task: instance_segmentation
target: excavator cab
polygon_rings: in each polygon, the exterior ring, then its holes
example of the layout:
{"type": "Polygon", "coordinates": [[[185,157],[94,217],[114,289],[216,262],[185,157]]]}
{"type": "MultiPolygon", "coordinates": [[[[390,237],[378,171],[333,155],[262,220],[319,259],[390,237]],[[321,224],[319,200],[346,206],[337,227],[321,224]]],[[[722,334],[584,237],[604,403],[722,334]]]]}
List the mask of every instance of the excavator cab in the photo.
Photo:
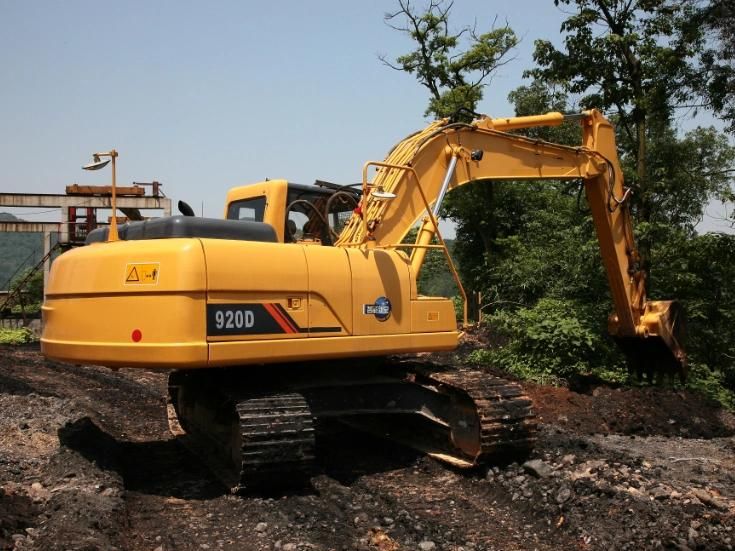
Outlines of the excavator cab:
{"type": "Polygon", "coordinates": [[[232,189],[228,195],[225,216],[228,220],[243,220],[270,224],[276,232],[279,242],[333,245],[343,228],[350,218],[360,199],[361,192],[350,186],[342,186],[318,180],[314,185],[305,185],[288,182],[284,180],[271,180],[232,189]]]}

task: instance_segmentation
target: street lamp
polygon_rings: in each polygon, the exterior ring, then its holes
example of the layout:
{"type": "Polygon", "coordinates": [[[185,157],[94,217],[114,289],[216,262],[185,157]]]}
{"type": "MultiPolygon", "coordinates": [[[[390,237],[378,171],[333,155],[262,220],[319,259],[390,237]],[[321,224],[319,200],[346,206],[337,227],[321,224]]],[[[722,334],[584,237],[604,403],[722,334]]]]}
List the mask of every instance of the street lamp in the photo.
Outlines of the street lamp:
{"type": "Polygon", "coordinates": [[[98,170],[102,168],[112,161],[112,182],[111,201],[112,217],[107,240],[108,242],[117,241],[118,239],[116,208],[116,159],[118,155],[117,151],[113,149],[107,152],[94,153],[92,162],[81,167],[85,170],[98,170]],[[101,160],[102,157],[109,157],[109,160],[101,160]]]}

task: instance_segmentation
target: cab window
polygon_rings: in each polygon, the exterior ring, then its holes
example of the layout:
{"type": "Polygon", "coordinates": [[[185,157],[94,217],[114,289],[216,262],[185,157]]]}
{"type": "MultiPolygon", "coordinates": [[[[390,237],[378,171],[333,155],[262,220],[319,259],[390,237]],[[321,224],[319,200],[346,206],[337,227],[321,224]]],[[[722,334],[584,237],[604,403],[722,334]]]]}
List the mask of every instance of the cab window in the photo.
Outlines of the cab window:
{"type": "Polygon", "coordinates": [[[266,203],[266,197],[263,196],[254,198],[235,201],[228,205],[227,219],[234,220],[239,220],[263,222],[266,203]]]}

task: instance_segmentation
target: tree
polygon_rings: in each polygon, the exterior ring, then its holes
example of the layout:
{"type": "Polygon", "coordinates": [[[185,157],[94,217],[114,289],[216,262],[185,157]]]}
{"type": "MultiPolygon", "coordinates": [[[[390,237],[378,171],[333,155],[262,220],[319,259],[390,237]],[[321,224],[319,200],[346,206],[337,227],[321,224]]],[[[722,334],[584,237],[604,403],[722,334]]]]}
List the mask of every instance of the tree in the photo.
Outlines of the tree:
{"type": "MultiPolygon", "coordinates": [[[[576,208],[576,196],[579,189],[572,184],[557,184],[548,181],[536,182],[509,181],[505,182],[478,182],[453,191],[447,198],[445,214],[456,223],[456,236],[455,252],[463,278],[471,289],[483,291],[484,295],[499,300],[519,300],[517,291],[503,293],[508,287],[497,269],[498,263],[507,254],[508,239],[525,233],[531,220],[540,212],[548,210],[558,212],[561,208],[576,208]],[[497,278],[487,277],[492,273],[497,273],[497,278]],[[564,207],[560,206],[560,201],[566,201],[564,207]]],[[[516,115],[521,116],[553,111],[567,111],[566,95],[536,82],[528,86],[521,87],[511,93],[509,99],[515,106],[516,115]]],[[[566,123],[560,126],[537,128],[524,131],[529,137],[565,144],[578,144],[581,138],[579,126],[573,123],[566,123]]],[[[545,228],[558,227],[555,223],[545,228]]],[[[548,233],[544,231],[543,236],[548,238],[548,233]]],[[[542,284],[538,280],[534,285],[542,284]]]]}
{"type": "MultiPolygon", "coordinates": [[[[393,69],[412,74],[429,92],[429,100],[425,114],[440,118],[452,117],[464,120],[471,117],[483,95],[483,89],[496,71],[510,60],[510,53],[518,42],[516,35],[507,25],[479,33],[476,27],[464,26],[454,33],[450,29],[450,18],[453,2],[443,0],[431,0],[422,12],[407,0],[398,0],[398,10],[385,15],[385,21],[392,28],[409,36],[415,45],[415,49],[391,62],[385,56],[381,56],[382,62],[393,69]]],[[[472,235],[467,238],[482,245],[479,259],[491,251],[495,230],[493,214],[494,208],[494,185],[478,184],[455,191],[449,195],[443,206],[442,218],[449,214],[472,235]]]]}
{"type": "Polygon", "coordinates": [[[385,15],[384,19],[390,27],[411,37],[416,45],[416,49],[397,58],[395,63],[388,61],[386,56],[381,56],[381,60],[393,69],[415,75],[420,84],[429,90],[430,98],[425,114],[440,118],[458,115],[463,110],[474,111],[483,94],[483,87],[497,70],[510,60],[509,54],[518,42],[516,35],[507,25],[484,33],[478,33],[475,27],[466,26],[455,32],[450,32],[449,19],[453,3],[442,0],[431,0],[423,12],[417,11],[409,0],[398,0],[399,10],[385,15]]]}
{"type": "Polygon", "coordinates": [[[697,16],[691,20],[691,26],[705,29],[713,38],[699,55],[700,71],[692,83],[692,87],[703,95],[707,106],[729,123],[728,131],[735,134],[735,4],[730,0],[713,0],[701,8],[697,16]]]}
{"type": "MultiPolygon", "coordinates": [[[[561,31],[566,33],[563,50],[559,50],[546,40],[536,40],[534,58],[538,66],[526,74],[549,84],[558,84],[571,93],[580,95],[581,106],[615,111],[623,145],[628,145],[629,164],[635,167],[627,184],[634,189],[634,205],[640,221],[649,222],[653,215],[655,192],[651,185],[652,176],[647,165],[649,140],[654,133],[667,131],[674,108],[692,98],[690,83],[695,79],[696,70],[691,60],[701,46],[703,38],[702,30],[689,23],[698,12],[693,2],[677,0],[554,0],[555,4],[574,7],[574,11],[562,24],[561,31]]],[[[644,235],[640,242],[640,248],[645,260],[650,257],[651,241],[644,235]]],[[[648,271],[648,261],[644,260],[643,269],[648,271]]]]}
{"type": "MultiPolygon", "coordinates": [[[[555,0],[555,4],[575,7],[563,25],[564,46],[560,51],[547,41],[537,41],[534,57],[539,66],[526,73],[548,86],[557,86],[579,97],[582,106],[612,110],[617,123],[618,139],[626,181],[634,190],[634,213],[637,237],[647,261],[644,266],[649,273],[648,290],[652,298],[678,298],[690,313],[690,339],[688,345],[691,363],[725,371],[725,380],[735,381],[735,364],[732,360],[735,336],[729,328],[735,309],[730,299],[730,279],[735,267],[735,258],[728,253],[733,241],[726,237],[696,236],[696,229],[710,200],[733,201],[734,150],[724,135],[711,128],[697,128],[681,137],[672,124],[674,109],[689,105],[699,90],[695,83],[711,81],[701,78],[701,63],[714,53],[706,49],[706,27],[701,24],[705,15],[711,19],[712,7],[723,2],[713,1],[702,9],[696,2],[660,0],[555,0]]],[[[723,28],[733,25],[731,21],[716,23],[723,28]]],[[[720,42],[733,38],[720,35],[720,42]]]]}
{"type": "MultiPolygon", "coordinates": [[[[635,189],[633,213],[638,240],[648,257],[657,257],[648,286],[650,298],[679,298],[691,312],[689,356],[701,375],[703,366],[718,370],[716,385],[725,380],[735,390],[735,347],[733,289],[735,258],[730,237],[697,236],[696,228],[710,200],[734,201],[735,150],[724,136],[712,128],[698,128],[681,136],[672,125],[674,110],[690,101],[698,91],[693,85],[698,57],[705,47],[704,31],[692,22],[703,13],[693,0],[555,0],[555,3],[577,8],[563,24],[565,47],[560,51],[547,41],[537,41],[535,55],[538,66],[526,74],[535,78],[509,95],[518,115],[568,110],[570,95],[583,107],[597,107],[613,113],[626,182],[635,189]]],[[[510,340],[508,345],[488,355],[491,360],[519,373],[553,379],[587,371],[608,372],[623,363],[610,338],[602,338],[611,302],[593,224],[579,186],[562,182],[527,181],[471,184],[449,194],[443,211],[458,223],[454,250],[466,288],[482,290],[493,306],[491,321],[510,340]]],[[[578,124],[566,124],[559,127],[531,129],[523,132],[534,138],[573,145],[581,143],[578,124]]]]}

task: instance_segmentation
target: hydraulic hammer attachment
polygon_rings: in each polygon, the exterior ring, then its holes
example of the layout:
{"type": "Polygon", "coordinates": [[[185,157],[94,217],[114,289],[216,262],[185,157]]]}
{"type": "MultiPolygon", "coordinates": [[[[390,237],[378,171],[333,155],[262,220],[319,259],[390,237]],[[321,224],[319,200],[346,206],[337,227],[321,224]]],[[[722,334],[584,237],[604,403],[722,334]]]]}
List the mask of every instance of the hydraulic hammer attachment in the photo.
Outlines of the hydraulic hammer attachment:
{"type": "Polygon", "coordinates": [[[686,331],[684,309],[678,301],[646,301],[635,336],[619,336],[616,315],[611,315],[609,321],[609,330],[625,354],[631,371],[635,371],[640,380],[644,375],[651,383],[655,378],[660,382],[664,376],[670,379],[677,374],[682,384],[686,379],[688,369],[686,353],[683,346],[686,331]]]}

